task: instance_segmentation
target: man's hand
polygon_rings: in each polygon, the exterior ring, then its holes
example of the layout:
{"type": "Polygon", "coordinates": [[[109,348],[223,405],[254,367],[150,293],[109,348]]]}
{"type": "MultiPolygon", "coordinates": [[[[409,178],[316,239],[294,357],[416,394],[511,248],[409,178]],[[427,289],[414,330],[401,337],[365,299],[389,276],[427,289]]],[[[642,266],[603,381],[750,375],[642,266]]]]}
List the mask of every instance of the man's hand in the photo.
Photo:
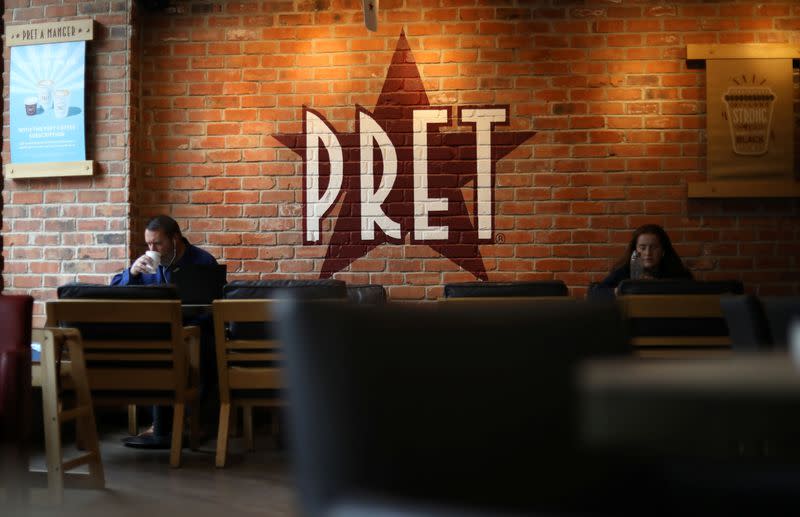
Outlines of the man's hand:
{"type": "Polygon", "coordinates": [[[156,268],[155,264],[151,258],[145,254],[136,259],[130,268],[130,274],[133,276],[137,276],[142,273],[151,274],[156,268]]]}

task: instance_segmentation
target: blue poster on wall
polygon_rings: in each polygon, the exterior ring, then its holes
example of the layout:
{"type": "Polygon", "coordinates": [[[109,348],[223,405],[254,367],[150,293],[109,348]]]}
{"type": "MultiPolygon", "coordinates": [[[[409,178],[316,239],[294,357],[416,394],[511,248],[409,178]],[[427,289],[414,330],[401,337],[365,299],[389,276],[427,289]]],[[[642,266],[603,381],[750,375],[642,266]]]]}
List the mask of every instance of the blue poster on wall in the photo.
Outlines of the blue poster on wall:
{"type": "Polygon", "coordinates": [[[11,47],[10,90],[11,162],[15,164],[28,163],[81,161],[86,159],[84,122],[85,116],[84,102],[85,52],[85,41],[68,42],[18,46],[11,47]]]}

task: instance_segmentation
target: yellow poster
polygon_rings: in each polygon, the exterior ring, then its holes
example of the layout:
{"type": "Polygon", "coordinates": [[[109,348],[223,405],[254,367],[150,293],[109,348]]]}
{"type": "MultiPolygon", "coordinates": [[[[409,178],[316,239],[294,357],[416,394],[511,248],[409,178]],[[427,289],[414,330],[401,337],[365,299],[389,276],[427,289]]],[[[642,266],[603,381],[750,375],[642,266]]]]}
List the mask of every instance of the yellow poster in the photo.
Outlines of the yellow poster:
{"type": "Polygon", "coordinates": [[[793,171],[793,134],[794,130],[792,92],[792,59],[759,59],[749,58],[745,59],[708,59],[707,64],[707,127],[708,171],[710,180],[727,178],[756,179],[791,179],[793,171]]]}

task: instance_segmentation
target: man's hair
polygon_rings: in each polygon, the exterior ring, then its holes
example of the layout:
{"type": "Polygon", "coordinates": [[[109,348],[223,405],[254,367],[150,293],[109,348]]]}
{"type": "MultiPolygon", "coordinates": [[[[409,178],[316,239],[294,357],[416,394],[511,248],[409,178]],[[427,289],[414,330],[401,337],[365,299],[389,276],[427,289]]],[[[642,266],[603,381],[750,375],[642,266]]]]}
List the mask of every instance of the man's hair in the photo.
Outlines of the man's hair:
{"type": "Polygon", "coordinates": [[[166,236],[170,238],[181,238],[182,236],[180,228],[177,222],[169,216],[163,215],[159,215],[149,220],[146,226],[146,230],[153,231],[163,231],[166,236]]]}

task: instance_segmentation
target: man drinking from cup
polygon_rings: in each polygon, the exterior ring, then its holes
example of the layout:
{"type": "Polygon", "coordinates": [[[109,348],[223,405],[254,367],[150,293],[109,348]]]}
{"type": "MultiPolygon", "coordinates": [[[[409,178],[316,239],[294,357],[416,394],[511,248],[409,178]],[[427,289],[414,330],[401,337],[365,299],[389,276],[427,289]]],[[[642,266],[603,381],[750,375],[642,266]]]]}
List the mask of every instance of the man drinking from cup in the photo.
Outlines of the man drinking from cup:
{"type": "MultiPolygon", "coordinates": [[[[130,267],[112,279],[111,286],[144,285],[172,284],[172,272],[184,266],[193,265],[216,265],[217,261],[211,254],[189,243],[182,233],[176,221],[169,216],[160,215],[153,218],[147,223],[144,236],[148,250],[134,261],[130,267]]],[[[201,402],[208,402],[216,381],[215,355],[212,319],[207,314],[183,323],[201,327],[201,402]]],[[[155,406],[153,410],[153,426],[140,435],[124,439],[125,446],[141,448],[158,448],[169,449],[172,417],[171,408],[155,406]]]]}
{"type": "Polygon", "coordinates": [[[182,236],[181,231],[176,221],[167,215],[160,215],[151,219],[147,224],[145,231],[145,242],[149,250],[134,261],[130,268],[115,276],[112,280],[111,285],[119,286],[132,285],[154,285],[171,283],[171,271],[184,265],[203,264],[210,265],[218,263],[212,255],[196,246],[190,244],[186,238],[182,236]]]}

